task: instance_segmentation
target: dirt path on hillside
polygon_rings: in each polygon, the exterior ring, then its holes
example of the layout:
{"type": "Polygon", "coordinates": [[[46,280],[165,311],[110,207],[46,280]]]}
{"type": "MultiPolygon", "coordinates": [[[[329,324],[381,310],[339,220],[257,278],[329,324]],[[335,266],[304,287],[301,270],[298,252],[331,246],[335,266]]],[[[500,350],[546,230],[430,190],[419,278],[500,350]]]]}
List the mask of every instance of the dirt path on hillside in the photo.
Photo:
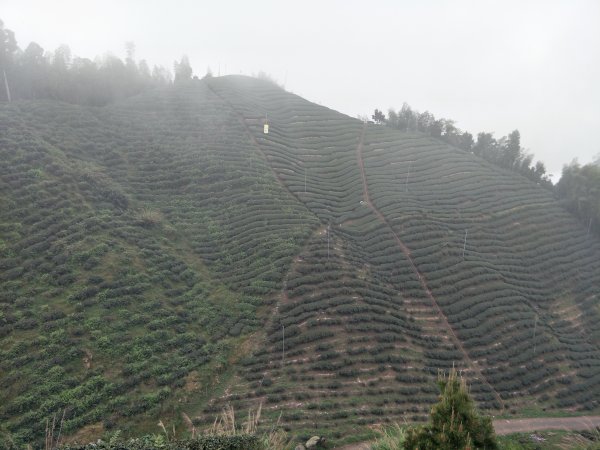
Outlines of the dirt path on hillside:
{"type": "Polygon", "coordinates": [[[294,257],[284,277],[281,290],[275,305],[264,327],[264,330],[269,330],[275,320],[279,315],[279,310],[281,305],[288,302],[289,300],[287,292],[287,285],[290,277],[294,270],[296,264],[298,264],[298,258],[305,253],[312,239],[316,236],[322,233],[325,229],[325,225],[321,225],[312,232],[296,255],[294,257]]]}
{"type": "Polygon", "coordinates": [[[426,279],[417,267],[412,258],[410,249],[398,236],[387,219],[378,209],[371,200],[364,165],[363,154],[364,138],[367,126],[366,122],[363,127],[356,151],[357,155],[357,160],[361,175],[363,186],[363,194],[364,200],[367,205],[379,219],[383,223],[388,227],[392,234],[396,243],[402,252],[406,257],[413,271],[418,278],[423,289],[435,308],[444,326],[449,332],[454,344],[463,355],[466,361],[475,373],[477,377],[490,388],[503,410],[504,408],[504,403],[499,395],[484,376],[479,367],[469,356],[448,320],[428,286],[426,279]]]}
{"type": "Polygon", "coordinates": [[[577,417],[540,418],[512,419],[497,419],[492,422],[497,435],[503,435],[522,432],[530,432],[546,430],[569,430],[576,431],[593,429],[600,426],[600,416],[581,416],[577,417]]]}
{"type": "MultiPolygon", "coordinates": [[[[577,417],[539,418],[509,419],[497,419],[492,422],[497,435],[502,435],[550,430],[563,430],[574,431],[591,430],[600,426],[600,416],[581,416],[577,417]]],[[[369,450],[374,442],[363,442],[346,445],[341,447],[335,447],[339,450],[369,450]]]]}

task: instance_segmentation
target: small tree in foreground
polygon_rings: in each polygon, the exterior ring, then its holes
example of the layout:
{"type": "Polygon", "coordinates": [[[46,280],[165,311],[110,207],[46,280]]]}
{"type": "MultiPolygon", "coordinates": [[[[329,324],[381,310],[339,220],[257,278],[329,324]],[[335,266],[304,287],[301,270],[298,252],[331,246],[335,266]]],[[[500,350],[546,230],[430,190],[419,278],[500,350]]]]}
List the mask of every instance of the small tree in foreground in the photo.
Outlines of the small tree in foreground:
{"type": "Polygon", "coordinates": [[[499,449],[490,417],[479,415],[469,394],[465,380],[452,369],[448,376],[441,375],[437,378],[441,393],[439,402],[433,406],[429,424],[418,427],[412,427],[407,430],[404,448],[408,450],[419,450],[442,449],[452,450],[499,449]]]}

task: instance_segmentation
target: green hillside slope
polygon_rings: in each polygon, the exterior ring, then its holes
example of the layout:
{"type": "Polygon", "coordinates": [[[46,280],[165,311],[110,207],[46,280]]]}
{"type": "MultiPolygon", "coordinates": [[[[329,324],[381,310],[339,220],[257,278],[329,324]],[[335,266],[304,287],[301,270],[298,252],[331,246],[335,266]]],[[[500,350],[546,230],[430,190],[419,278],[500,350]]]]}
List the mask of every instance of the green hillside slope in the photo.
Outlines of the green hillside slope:
{"type": "Polygon", "coordinates": [[[265,402],[266,415],[301,433],[320,429],[332,436],[385,420],[420,420],[437,396],[433,381],[438,370],[456,366],[466,373],[479,406],[494,412],[516,412],[536,404],[547,409],[596,410],[600,384],[600,313],[597,297],[600,278],[600,244],[543,189],[528,180],[426,136],[369,125],[311,103],[263,81],[242,77],[222,77],[154,91],[100,109],[43,101],[0,104],[0,350],[0,414],[5,432],[21,443],[43,436],[46,419],[65,410],[65,434],[92,436],[112,427],[152,430],[158,418],[178,420],[180,411],[208,423],[227,401],[242,409],[265,402]],[[270,124],[269,134],[262,133],[265,116],[270,124]]]}

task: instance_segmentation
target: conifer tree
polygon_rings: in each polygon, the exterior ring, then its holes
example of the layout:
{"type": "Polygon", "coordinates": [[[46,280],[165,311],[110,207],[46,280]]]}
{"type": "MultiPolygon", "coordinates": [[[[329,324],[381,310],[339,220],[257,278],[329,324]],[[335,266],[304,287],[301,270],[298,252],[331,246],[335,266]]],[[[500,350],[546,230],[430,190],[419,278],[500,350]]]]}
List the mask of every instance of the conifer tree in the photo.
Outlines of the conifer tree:
{"type": "Polygon", "coordinates": [[[404,448],[408,450],[468,450],[483,449],[490,450],[498,448],[492,424],[490,418],[479,415],[469,394],[465,380],[453,368],[448,376],[440,375],[437,380],[441,391],[439,402],[432,407],[429,424],[423,426],[408,428],[404,448]]]}

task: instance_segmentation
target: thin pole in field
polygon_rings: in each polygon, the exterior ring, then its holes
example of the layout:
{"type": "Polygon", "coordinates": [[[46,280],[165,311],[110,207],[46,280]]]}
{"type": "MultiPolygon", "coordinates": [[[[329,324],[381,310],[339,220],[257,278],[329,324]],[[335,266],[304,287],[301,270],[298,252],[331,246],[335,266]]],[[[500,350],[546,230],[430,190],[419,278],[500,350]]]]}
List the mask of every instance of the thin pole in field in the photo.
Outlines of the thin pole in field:
{"type": "Polygon", "coordinates": [[[285,327],[282,323],[282,367],[284,366],[285,350],[285,327]]]}
{"type": "Polygon", "coordinates": [[[307,170],[305,166],[305,174],[304,185],[305,189],[304,191],[306,194],[307,190],[307,170]]]}
{"type": "Polygon", "coordinates": [[[10,103],[11,101],[11,95],[7,77],[6,72],[7,71],[3,70],[4,80],[5,89],[7,97],[8,102],[10,103]]]}
{"type": "Polygon", "coordinates": [[[536,334],[536,330],[538,317],[536,313],[534,324],[533,340],[534,342],[533,357],[535,357],[536,349],[536,344],[535,340],[536,334]]]}
{"type": "Polygon", "coordinates": [[[329,236],[329,224],[326,231],[327,235],[327,259],[329,260],[330,249],[329,236]]]}

